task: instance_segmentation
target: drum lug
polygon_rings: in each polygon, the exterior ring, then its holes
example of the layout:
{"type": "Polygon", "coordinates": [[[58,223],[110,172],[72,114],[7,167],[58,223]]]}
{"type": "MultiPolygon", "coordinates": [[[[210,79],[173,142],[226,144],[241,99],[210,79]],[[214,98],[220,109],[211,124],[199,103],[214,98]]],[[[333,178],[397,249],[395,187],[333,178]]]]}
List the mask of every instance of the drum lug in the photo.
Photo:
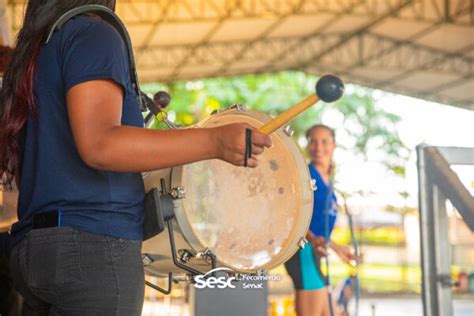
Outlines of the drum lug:
{"type": "Polygon", "coordinates": [[[221,113],[221,110],[215,109],[217,110],[213,110],[211,113],[211,115],[213,115],[221,113]]]}
{"type": "Polygon", "coordinates": [[[317,190],[316,181],[315,179],[310,179],[310,187],[312,191],[316,191],[317,190]]]}
{"type": "Polygon", "coordinates": [[[234,109],[238,112],[242,112],[246,111],[246,106],[242,104],[235,104],[231,106],[230,105],[230,109],[234,109]]]}
{"type": "Polygon", "coordinates": [[[299,245],[299,246],[302,250],[304,248],[305,244],[309,243],[308,242],[306,238],[304,237],[300,240],[299,245]]]}
{"type": "Polygon", "coordinates": [[[151,264],[152,262],[153,264],[153,260],[147,255],[146,254],[142,255],[142,261],[144,266],[147,266],[151,264]]]}
{"type": "Polygon", "coordinates": [[[172,188],[171,191],[171,195],[173,198],[174,199],[184,199],[186,196],[186,192],[184,187],[182,186],[178,186],[180,187],[172,188]]]}
{"type": "Polygon", "coordinates": [[[197,252],[196,257],[197,260],[205,260],[205,256],[203,252],[197,252]]]}
{"type": "Polygon", "coordinates": [[[189,261],[193,256],[193,255],[190,251],[186,249],[181,249],[183,250],[179,250],[178,252],[180,255],[179,259],[184,263],[188,263],[189,261]]]}
{"type": "Polygon", "coordinates": [[[215,256],[209,248],[204,249],[206,250],[201,251],[196,254],[196,259],[201,260],[203,260],[207,262],[210,260],[211,261],[213,261],[213,257],[215,260],[215,256]]]}
{"type": "Polygon", "coordinates": [[[290,127],[292,126],[288,125],[284,128],[284,132],[287,136],[292,137],[294,134],[294,130],[290,127]]]}

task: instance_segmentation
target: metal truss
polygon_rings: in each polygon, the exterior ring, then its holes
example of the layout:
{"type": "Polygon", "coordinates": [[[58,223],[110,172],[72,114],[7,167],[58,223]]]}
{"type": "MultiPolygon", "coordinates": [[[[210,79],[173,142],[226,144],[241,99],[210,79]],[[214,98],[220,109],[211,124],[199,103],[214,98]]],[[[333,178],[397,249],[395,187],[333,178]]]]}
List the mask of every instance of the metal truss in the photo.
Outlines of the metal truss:
{"type": "MultiPolygon", "coordinates": [[[[377,86],[377,82],[371,77],[370,77],[352,73],[345,75],[341,75],[345,82],[349,82],[363,86],[367,86],[378,89],[382,89],[387,92],[405,95],[418,98],[425,100],[452,105],[470,110],[474,109],[473,99],[459,100],[440,94],[434,89],[432,89],[428,92],[421,92],[415,88],[411,87],[403,87],[395,85],[389,85],[382,87],[377,86]]],[[[318,74],[331,72],[331,69],[326,67],[319,66],[312,68],[312,72],[318,74]]],[[[462,82],[458,82],[458,84],[464,83],[466,81],[462,79],[462,82]]]]}
{"type": "MultiPolygon", "coordinates": [[[[474,1],[468,0],[273,0],[118,0],[118,12],[128,26],[144,26],[144,39],[135,50],[141,79],[166,82],[182,79],[225,76],[238,74],[271,72],[283,70],[297,70],[320,74],[322,69],[338,74],[355,83],[391,91],[462,106],[473,109],[474,105],[472,100],[453,100],[441,94],[444,90],[460,85],[473,78],[473,46],[467,45],[454,53],[420,44],[416,40],[447,25],[474,28],[474,1]],[[178,45],[161,45],[153,41],[161,25],[169,24],[190,23],[210,22],[210,28],[197,43],[178,45]],[[258,36],[236,41],[217,41],[212,38],[227,21],[252,18],[271,20],[264,30],[260,30],[258,36]],[[317,16],[322,14],[330,15],[329,20],[309,34],[297,37],[275,37],[271,34],[290,17],[307,16],[317,16]],[[440,74],[453,75],[453,80],[425,91],[407,89],[396,84],[419,71],[427,70],[440,74]],[[399,21],[411,21],[424,22],[425,27],[404,40],[376,34],[373,28],[388,19],[399,21]],[[366,22],[352,31],[344,33],[328,33],[332,26],[348,16],[364,18],[366,22]],[[382,77],[377,80],[360,75],[357,70],[364,67],[389,72],[393,70],[393,76],[382,77]]],[[[18,29],[22,14],[24,0],[8,0],[14,30],[18,29]]]]}
{"type": "MultiPolygon", "coordinates": [[[[397,71],[397,75],[387,81],[371,82],[375,88],[387,88],[393,81],[403,79],[416,71],[428,70],[443,74],[452,74],[463,80],[472,78],[474,71],[474,58],[468,57],[461,52],[449,53],[409,41],[402,41],[392,38],[369,33],[360,33],[327,54],[316,63],[301,66],[301,61],[310,58],[315,54],[322,54],[341,41],[342,36],[338,34],[318,34],[308,38],[302,44],[298,38],[266,38],[255,43],[242,55],[242,50],[249,46],[247,41],[225,42],[215,42],[195,48],[193,55],[188,59],[187,67],[200,66],[220,67],[222,65],[232,65],[236,59],[240,57],[240,63],[250,63],[255,65],[255,61],[262,61],[263,65],[258,68],[258,73],[276,71],[286,68],[311,72],[322,66],[344,77],[350,77],[353,70],[360,67],[397,71]],[[296,46],[294,50],[287,52],[288,47],[296,46]],[[272,63],[268,63],[269,60],[276,60],[272,63]]],[[[176,68],[193,46],[187,45],[151,46],[146,52],[142,52],[139,68],[156,69],[158,74],[160,69],[176,68]]],[[[206,73],[201,76],[210,77],[229,75],[235,72],[230,66],[227,71],[206,73]]],[[[449,82],[424,94],[437,93],[450,86],[449,82]]],[[[160,79],[166,81],[172,81],[176,79],[172,76],[160,79]]]]}
{"type": "MultiPolygon", "coordinates": [[[[319,63],[315,63],[302,67],[298,64],[296,69],[311,69],[311,65],[321,64],[334,67],[336,72],[347,75],[356,68],[366,66],[379,69],[393,70],[402,71],[402,74],[391,78],[390,81],[400,79],[415,71],[426,70],[434,71],[438,73],[451,74],[468,77],[472,75],[474,70],[474,59],[457,52],[453,53],[449,53],[408,41],[404,41],[369,33],[364,33],[358,35],[336,50],[322,58],[319,63]]],[[[382,86],[390,83],[386,81],[379,81],[377,85],[382,86]]]]}
{"type": "MultiPolygon", "coordinates": [[[[441,84],[424,91],[409,92],[408,94],[417,97],[455,104],[470,109],[474,109],[474,103],[471,99],[461,100],[453,100],[439,94],[443,91],[466,82],[474,77],[474,58],[466,56],[474,49],[474,45],[468,45],[455,52],[449,52],[432,48],[415,43],[417,39],[441,27],[446,22],[442,19],[424,28],[403,41],[356,31],[347,37],[358,41],[355,43],[347,40],[341,41],[342,45],[334,47],[337,49],[326,50],[326,54],[313,55],[309,62],[303,63],[297,68],[305,70],[313,67],[327,59],[337,59],[345,50],[358,48],[360,58],[338,73],[351,77],[351,71],[358,67],[369,65],[378,66],[379,69],[393,69],[402,70],[402,72],[386,80],[372,82],[370,86],[386,90],[393,90],[392,86],[395,82],[407,78],[416,72],[426,70],[457,76],[453,81],[441,84]],[[363,38],[368,36],[377,38],[378,43],[374,45],[366,45],[367,41],[363,38]]],[[[473,11],[472,2],[470,6],[461,7],[454,13],[453,17],[459,17],[473,11]]],[[[400,88],[395,88],[396,92],[401,93],[400,88]]],[[[367,27],[366,32],[371,32],[367,27]]],[[[340,61],[335,65],[341,65],[340,61]]]]}
{"type": "MultiPolygon", "coordinates": [[[[449,53],[408,41],[404,41],[369,33],[361,33],[322,59],[319,63],[332,64],[338,69],[350,70],[354,68],[370,64],[379,67],[413,70],[420,69],[416,67],[435,69],[467,75],[473,71],[473,59],[458,53],[449,53]],[[351,58],[346,58],[348,54],[351,58]]],[[[288,68],[305,70],[312,64],[302,67],[299,62],[303,59],[309,58],[315,53],[326,51],[340,41],[342,36],[338,34],[318,34],[306,39],[303,43],[297,38],[267,38],[255,43],[247,53],[242,56],[242,62],[250,62],[261,61],[265,63],[286,51],[288,46],[301,44],[287,55],[281,56],[280,63],[276,58],[274,63],[268,63],[268,68],[262,67],[261,70],[271,70],[274,66],[284,62],[291,62],[288,68]]],[[[242,49],[248,45],[248,41],[236,41],[224,42],[214,42],[198,47],[187,65],[203,65],[218,66],[222,64],[230,64],[240,54],[242,49]]],[[[194,45],[168,45],[164,46],[153,46],[143,53],[139,67],[174,68],[182,60],[185,53],[191,49],[194,45]]]]}
{"type": "Polygon", "coordinates": [[[365,33],[354,38],[344,46],[328,55],[318,63],[314,63],[305,67],[304,71],[315,73],[321,73],[321,68],[331,71],[351,82],[396,93],[404,94],[428,100],[450,104],[474,110],[474,101],[469,98],[464,100],[454,99],[442,94],[446,90],[467,82],[474,77],[474,58],[465,55],[463,51],[469,51],[473,49],[472,45],[465,48],[460,51],[449,53],[409,41],[402,41],[369,33],[365,33]],[[434,86],[424,90],[417,88],[415,83],[413,87],[400,86],[396,83],[421,71],[428,71],[436,75],[448,75],[454,78],[452,81],[434,86]],[[372,69],[376,71],[393,72],[393,75],[382,81],[370,77],[357,74],[356,68],[372,69]]]}
{"type": "MultiPolygon", "coordinates": [[[[265,18],[272,17],[277,18],[292,15],[341,14],[361,1],[354,0],[289,0],[285,1],[277,0],[149,0],[118,0],[118,12],[128,25],[149,25],[161,21],[168,23],[209,22],[218,21],[224,18],[265,18]]],[[[411,6],[399,15],[399,19],[426,22],[435,22],[442,19],[447,23],[459,25],[470,26],[474,25],[474,11],[470,10],[462,19],[456,18],[457,12],[473,7],[472,0],[413,0],[411,6]]],[[[365,0],[351,15],[363,17],[375,17],[400,6],[403,0],[365,0]]],[[[14,9],[16,18],[22,15],[25,0],[8,0],[8,5],[14,9]]],[[[18,19],[13,28],[19,28],[18,19]]]]}

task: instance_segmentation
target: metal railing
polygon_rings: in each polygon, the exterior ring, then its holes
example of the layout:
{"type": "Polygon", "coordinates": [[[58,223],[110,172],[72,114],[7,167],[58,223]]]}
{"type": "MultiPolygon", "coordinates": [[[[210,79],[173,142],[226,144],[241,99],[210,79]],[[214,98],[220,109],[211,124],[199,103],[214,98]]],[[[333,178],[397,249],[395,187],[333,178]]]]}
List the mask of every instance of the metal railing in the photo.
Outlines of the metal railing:
{"type": "Polygon", "coordinates": [[[474,198],[463,184],[455,172],[451,169],[450,165],[474,165],[474,148],[435,147],[422,144],[417,147],[419,190],[420,236],[422,275],[422,295],[424,312],[424,316],[453,316],[452,292],[451,288],[453,284],[450,272],[451,263],[449,249],[448,226],[448,217],[446,211],[446,201],[449,200],[459,213],[471,231],[474,231],[474,198]]]}

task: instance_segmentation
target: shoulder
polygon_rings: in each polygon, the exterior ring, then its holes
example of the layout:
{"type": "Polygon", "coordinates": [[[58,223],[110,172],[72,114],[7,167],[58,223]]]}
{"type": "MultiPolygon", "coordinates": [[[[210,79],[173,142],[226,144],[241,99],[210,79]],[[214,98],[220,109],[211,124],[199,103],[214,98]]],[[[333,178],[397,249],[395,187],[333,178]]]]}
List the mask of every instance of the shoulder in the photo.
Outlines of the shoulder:
{"type": "Polygon", "coordinates": [[[112,25],[98,17],[92,16],[86,16],[82,15],[74,18],[67,22],[60,31],[62,42],[65,46],[72,41],[76,42],[87,41],[90,45],[95,44],[99,46],[105,46],[109,45],[116,48],[119,46],[125,46],[119,33],[112,25]]]}
{"type": "Polygon", "coordinates": [[[89,16],[79,16],[70,20],[60,29],[52,40],[55,41],[59,66],[61,70],[65,93],[72,87],[77,84],[82,82],[99,78],[110,78],[121,84],[127,90],[129,86],[129,64],[126,45],[118,31],[109,23],[97,17],[89,16]]]}
{"type": "Polygon", "coordinates": [[[63,26],[64,33],[71,34],[80,34],[92,30],[96,32],[94,35],[98,36],[103,34],[108,35],[115,37],[120,38],[120,35],[116,29],[109,23],[105,21],[99,17],[94,16],[80,15],[81,16],[74,17],[63,26]]]}

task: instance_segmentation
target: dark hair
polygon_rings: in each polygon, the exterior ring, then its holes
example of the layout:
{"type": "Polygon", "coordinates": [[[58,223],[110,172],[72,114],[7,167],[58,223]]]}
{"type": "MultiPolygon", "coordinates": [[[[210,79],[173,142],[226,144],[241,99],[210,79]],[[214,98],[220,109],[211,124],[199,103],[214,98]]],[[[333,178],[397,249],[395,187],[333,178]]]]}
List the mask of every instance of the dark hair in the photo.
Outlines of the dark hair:
{"type": "Polygon", "coordinates": [[[54,23],[59,17],[69,10],[82,5],[92,4],[103,5],[115,11],[115,0],[29,0],[26,9],[23,26],[19,32],[11,62],[4,76],[3,87],[0,92],[0,117],[1,121],[0,136],[0,178],[4,179],[3,184],[10,188],[14,177],[20,176],[21,169],[23,131],[29,116],[34,120],[37,127],[37,108],[35,101],[34,81],[37,61],[41,47],[54,23]]]}
{"type": "Polygon", "coordinates": [[[332,137],[335,143],[336,136],[335,138],[335,130],[328,126],[323,124],[316,124],[312,126],[306,131],[306,138],[308,139],[311,133],[314,129],[321,128],[325,129],[329,132],[332,137]]]}

